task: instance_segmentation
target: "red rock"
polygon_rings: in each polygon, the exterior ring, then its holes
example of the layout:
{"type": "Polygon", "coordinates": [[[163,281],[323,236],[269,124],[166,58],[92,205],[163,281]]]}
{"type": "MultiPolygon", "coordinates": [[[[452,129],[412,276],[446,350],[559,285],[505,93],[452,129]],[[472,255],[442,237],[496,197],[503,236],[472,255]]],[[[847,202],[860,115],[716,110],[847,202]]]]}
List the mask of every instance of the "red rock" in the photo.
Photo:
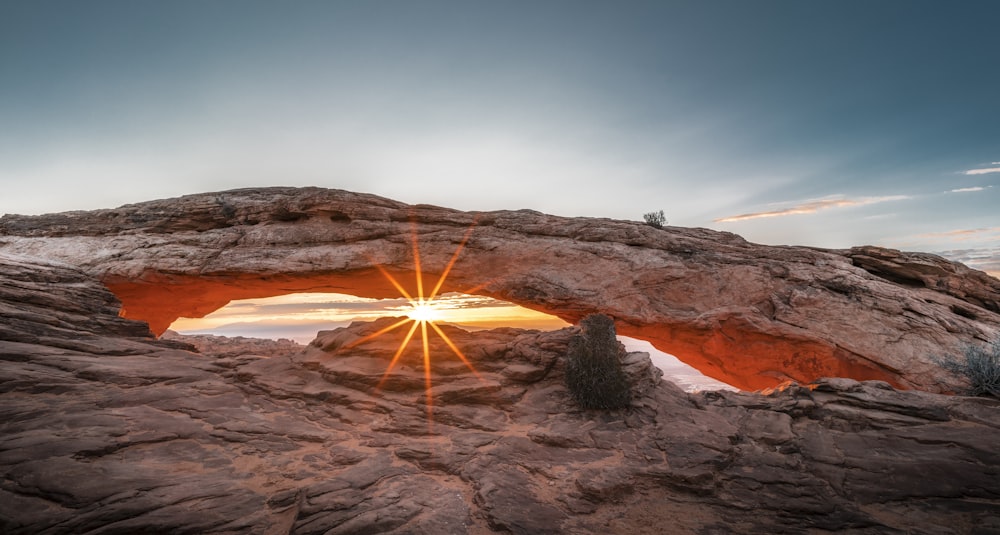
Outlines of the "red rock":
{"type": "Polygon", "coordinates": [[[397,291],[373,266],[379,264],[409,286],[415,269],[410,236],[417,236],[426,280],[437,280],[470,227],[472,235],[442,289],[491,296],[575,322],[589,313],[602,312],[615,318],[619,333],[645,339],[711,376],[747,390],[771,387],[788,380],[807,382],[826,375],[881,380],[899,387],[946,392],[958,384],[935,363],[931,356],[958,351],[962,345],[992,340],[1000,330],[1000,280],[932,255],[867,247],[844,250],[767,246],[749,243],[733,234],[702,229],[670,227],[660,230],[636,222],[552,216],[530,211],[470,213],[423,205],[412,206],[370,195],[314,188],[266,188],[195,195],[104,210],[31,217],[7,215],[0,219],[0,250],[65,261],[100,279],[124,302],[123,316],[148,321],[153,332],[162,333],[178,316],[201,317],[235,299],[311,291],[333,291],[367,297],[397,297],[397,291]]]}

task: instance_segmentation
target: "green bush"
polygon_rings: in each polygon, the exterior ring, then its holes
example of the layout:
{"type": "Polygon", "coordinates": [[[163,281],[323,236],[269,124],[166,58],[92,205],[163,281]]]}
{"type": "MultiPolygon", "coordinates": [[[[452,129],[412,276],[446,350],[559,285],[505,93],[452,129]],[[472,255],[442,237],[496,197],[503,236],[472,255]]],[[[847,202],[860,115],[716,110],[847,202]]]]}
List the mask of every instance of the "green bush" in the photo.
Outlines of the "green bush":
{"type": "Polygon", "coordinates": [[[580,323],[582,333],[571,337],[567,353],[566,383],[573,398],[580,407],[587,409],[615,409],[629,406],[631,395],[629,381],[623,369],[622,361],[626,353],[623,345],[617,340],[613,320],[606,315],[595,314],[585,317],[580,323]]]}
{"type": "Polygon", "coordinates": [[[961,357],[951,356],[937,359],[938,363],[947,370],[966,379],[969,385],[962,394],[973,396],[992,396],[1000,399],[1000,336],[989,346],[966,346],[961,357]]]}
{"type": "Polygon", "coordinates": [[[666,219],[663,210],[658,210],[660,211],[645,213],[643,216],[646,224],[653,227],[658,229],[662,228],[665,223],[666,225],[666,219]]]}

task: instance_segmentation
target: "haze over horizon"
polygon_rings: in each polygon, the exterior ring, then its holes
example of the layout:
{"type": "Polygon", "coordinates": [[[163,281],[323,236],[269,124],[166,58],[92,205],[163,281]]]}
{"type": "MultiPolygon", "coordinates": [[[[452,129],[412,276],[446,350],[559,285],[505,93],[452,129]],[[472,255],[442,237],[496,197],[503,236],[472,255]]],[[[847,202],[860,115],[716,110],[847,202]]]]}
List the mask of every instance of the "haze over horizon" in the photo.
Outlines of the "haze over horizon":
{"type": "Polygon", "coordinates": [[[1000,49],[995,38],[1000,6],[997,2],[851,1],[828,3],[786,1],[576,2],[200,2],[52,1],[0,4],[0,213],[39,213],[115,207],[122,204],[229,188],[282,185],[338,188],[466,210],[531,209],[561,215],[639,220],[644,212],[663,209],[671,224],[731,231],[759,243],[843,247],[866,244],[939,253],[1000,275],[1000,102],[1000,49]]]}

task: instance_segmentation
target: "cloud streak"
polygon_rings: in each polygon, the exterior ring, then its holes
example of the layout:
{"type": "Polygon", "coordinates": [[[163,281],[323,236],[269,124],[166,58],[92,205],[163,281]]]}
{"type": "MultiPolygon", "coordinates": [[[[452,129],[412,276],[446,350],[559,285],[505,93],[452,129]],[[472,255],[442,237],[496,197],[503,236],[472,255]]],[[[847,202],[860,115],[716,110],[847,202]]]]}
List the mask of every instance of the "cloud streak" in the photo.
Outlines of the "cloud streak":
{"type": "Polygon", "coordinates": [[[894,195],[890,196],[868,197],[853,199],[844,198],[841,196],[805,201],[789,207],[780,209],[747,213],[715,219],[714,222],[719,223],[735,222],[755,219],[810,214],[829,209],[861,206],[908,199],[912,197],[904,195],[894,195]]]}
{"type": "MultiPolygon", "coordinates": [[[[968,175],[979,175],[993,173],[1000,173],[1000,167],[994,167],[990,168],[986,168],[972,169],[964,171],[963,174],[968,175]]],[[[996,164],[999,162],[994,162],[992,163],[996,164]]]]}
{"type": "Polygon", "coordinates": [[[958,229],[949,231],[923,234],[919,235],[920,238],[938,239],[943,238],[958,241],[964,241],[986,239],[992,239],[996,237],[1000,237],[1000,227],[990,227],[986,228],[966,229],[958,229]]]}
{"type": "Polygon", "coordinates": [[[956,193],[973,192],[984,191],[987,187],[978,186],[970,187],[960,188],[949,190],[945,193],[956,193]]]}

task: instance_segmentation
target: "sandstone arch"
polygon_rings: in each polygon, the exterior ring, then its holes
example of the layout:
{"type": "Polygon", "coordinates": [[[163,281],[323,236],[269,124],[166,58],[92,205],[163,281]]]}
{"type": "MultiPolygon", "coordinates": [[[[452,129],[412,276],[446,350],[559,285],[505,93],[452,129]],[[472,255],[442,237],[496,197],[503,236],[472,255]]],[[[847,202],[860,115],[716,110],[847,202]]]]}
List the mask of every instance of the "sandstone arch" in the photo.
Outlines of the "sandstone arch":
{"type": "Polygon", "coordinates": [[[104,210],[35,216],[6,216],[0,220],[0,248],[12,253],[52,258],[75,264],[104,282],[122,301],[125,316],[148,321],[153,332],[162,332],[176,317],[204,315],[234,299],[326,290],[368,297],[395,297],[399,294],[374,266],[381,265],[402,280],[411,280],[416,268],[411,247],[412,236],[418,239],[423,270],[431,280],[441,273],[473,224],[474,228],[443,289],[491,296],[573,321],[595,311],[614,316],[620,333],[646,339],[710,376],[749,390],[772,386],[789,379],[806,382],[826,375],[885,380],[897,386],[935,391],[950,387],[929,355],[994,336],[1000,328],[1000,280],[936,256],[867,247],[841,250],[754,245],[735,235],[703,229],[677,228],[658,230],[639,223],[594,218],[564,218],[528,211],[471,213],[424,205],[413,206],[370,195],[315,188],[264,188],[195,195],[104,210]]]}

